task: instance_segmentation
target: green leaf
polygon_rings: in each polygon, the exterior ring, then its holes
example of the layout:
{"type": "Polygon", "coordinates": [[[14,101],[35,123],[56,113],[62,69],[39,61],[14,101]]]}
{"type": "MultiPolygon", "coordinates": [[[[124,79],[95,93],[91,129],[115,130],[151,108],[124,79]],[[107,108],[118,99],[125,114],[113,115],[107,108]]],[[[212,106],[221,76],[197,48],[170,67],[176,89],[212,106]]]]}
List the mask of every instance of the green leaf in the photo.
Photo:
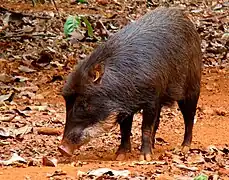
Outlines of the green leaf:
{"type": "Polygon", "coordinates": [[[194,178],[194,180],[208,180],[208,176],[207,176],[203,174],[200,175],[194,178]]]}
{"type": "Polygon", "coordinates": [[[89,21],[88,21],[86,17],[83,16],[81,17],[84,22],[85,23],[87,27],[88,35],[91,37],[93,37],[93,29],[89,21]]]}
{"type": "Polygon", "coordinates": [[[79,27],[81,22],[79,17],[75,16],[71,16],[72,15],[68,16],[68,17],[64,25],[64,34],[67,36],[69,36],[73,31],[79,27]]]}
{"type": "Polygon", "coordinates": [[[87,3],[87,0],[76,0],[77,2],[82,3],[87,3]]]}

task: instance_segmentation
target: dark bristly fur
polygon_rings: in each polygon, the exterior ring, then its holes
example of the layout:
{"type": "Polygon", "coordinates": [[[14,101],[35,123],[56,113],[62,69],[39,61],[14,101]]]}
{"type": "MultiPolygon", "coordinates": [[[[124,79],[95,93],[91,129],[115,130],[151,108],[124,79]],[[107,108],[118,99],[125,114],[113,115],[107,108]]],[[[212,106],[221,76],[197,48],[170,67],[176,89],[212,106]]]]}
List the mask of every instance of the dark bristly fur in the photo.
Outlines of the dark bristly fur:
{"type": "Polygon", "coordinates": [[[69,139],[74,143],[78,143],[77,139],[83,129],[96,123],[105,120],[108,115],[114,112],[128,116],[133,114],[137,111],[146,107],[150,107],[153,112],[158,105],[163,106],[172,102],[190,99],[199,97],[201,73],[201,56],[200,39],[192,23],[180,10],[172,8],[159,8],[148,13],[135,22],[128,25],[108,39],[104,44],[100,46],[83,62],[69,75],[68,80],[64,87],[63,92],[67,106],[67,118],[64,136],[69,139]],[[105,66],[104,73],[101,78],[101,82],[98,84],[91,82],[88,73],[95,64],[103,63],[105,66]]]}

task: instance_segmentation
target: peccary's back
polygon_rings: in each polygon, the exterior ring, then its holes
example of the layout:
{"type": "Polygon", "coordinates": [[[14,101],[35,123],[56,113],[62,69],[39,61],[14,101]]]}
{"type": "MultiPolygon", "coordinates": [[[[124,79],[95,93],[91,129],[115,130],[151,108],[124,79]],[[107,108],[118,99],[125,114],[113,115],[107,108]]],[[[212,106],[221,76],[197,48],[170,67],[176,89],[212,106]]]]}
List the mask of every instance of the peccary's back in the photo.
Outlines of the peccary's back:
{"type": "Polygon", "coordinates": [[[157,8],[134,22],[126,26],[111,37],[103,44],[96,49],[82,67],[81,71],[84,72],[96,63],[104,62],[105,66],[105,70],[102,80],[102,87],[101,91],[107,91],[113,97],[117,98],[115,94],[120,91],[125,92],[125,96],[129,96],[129,98],[136,97],[140,99],[146,98],[152,94],[158,93],[162,98],[172,100],[170,101],[182,99],[190,95],[196,91],[199,91],[201,74],[201,56],[200,39],[194,26],[190,20],[186,17],[182,11],[174,8],[157,8]]]}

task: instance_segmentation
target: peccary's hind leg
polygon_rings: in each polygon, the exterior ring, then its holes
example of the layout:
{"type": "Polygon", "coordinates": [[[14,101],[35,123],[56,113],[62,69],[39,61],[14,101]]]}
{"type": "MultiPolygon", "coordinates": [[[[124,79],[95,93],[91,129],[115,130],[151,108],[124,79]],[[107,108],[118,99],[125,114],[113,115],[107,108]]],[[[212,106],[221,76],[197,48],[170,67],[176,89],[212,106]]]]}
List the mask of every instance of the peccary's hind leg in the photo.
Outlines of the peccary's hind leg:
{"type": "Polygon", "coordinates": [[[149,104],[147,107],[143,108],[143,112],[142,131],[142,142],[141,151],[140,160],[145,160],[150,161],[152,158],[152,149],[154,146],[156,130],[157,130],[159,123],[159,119],[161,106],[159,104],[155,103],[153,106],[149,104]]]}
{"type": "Polygon", "coordinates": [[[182,148],[184,152],[187,152],[189,149],[191,145],[192,139],[192,133],[193,129],[194,119],[196,113],[196,109],[199,97],[199,92],[190,97],[183,100],[178,101],[178,104],[181,111],[184,119],[185,127],[184,139],[182,144],[182,148]]]}

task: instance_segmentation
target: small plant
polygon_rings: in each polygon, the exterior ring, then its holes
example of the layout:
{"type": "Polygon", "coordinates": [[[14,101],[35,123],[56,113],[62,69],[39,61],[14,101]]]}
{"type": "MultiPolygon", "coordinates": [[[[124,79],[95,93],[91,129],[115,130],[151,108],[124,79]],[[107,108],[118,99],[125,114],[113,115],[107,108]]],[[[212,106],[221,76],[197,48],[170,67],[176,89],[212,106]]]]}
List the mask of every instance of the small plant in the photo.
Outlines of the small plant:
{"type": "Polygon", "coordinates": [[[81,3],[87,3],[87,0],[76,0],[76,2],[81,3]]]}
{"type": "Polygon", "coordinates": [[[80,28],[82,21],[84,22],[87,28],[88,36],[93,37],[93,29],[90,23],[87,19],[86,17],[82,16],[75,16],[69,15],[64,25],[64,33],[67,37],[74,31],[79,28],[80,28]]]}

